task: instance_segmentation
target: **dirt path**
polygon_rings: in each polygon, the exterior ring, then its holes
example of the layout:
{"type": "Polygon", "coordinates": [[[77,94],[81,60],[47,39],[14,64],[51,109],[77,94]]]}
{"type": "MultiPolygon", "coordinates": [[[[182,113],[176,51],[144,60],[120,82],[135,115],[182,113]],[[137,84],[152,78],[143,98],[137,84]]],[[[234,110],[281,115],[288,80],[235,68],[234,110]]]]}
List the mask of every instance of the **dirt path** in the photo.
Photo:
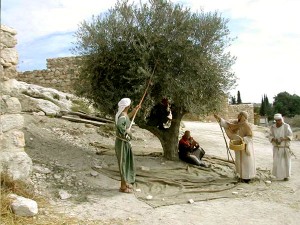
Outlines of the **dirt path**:
{"type": "MultiPolygon", "coordinates": [[[[115,141],[112,136],[105,136],[112,130],[108,127],[98,128],[94,126],[74,123],[60,119],[25,115],[26,126],[24,130],[26,141],[26,151],[33,160],[34,164],[49,169],[52,173],[44,174],[35,170],[32,179],[40,189],[45,188],[51,199],[51,205],[57,209],[76,217],[85,219],[88,224],[173,224],[281,224],[299,224],[300,218],[300,163],[300,159],[293,159],[292,170],[292,179],[287,182],[275,181],[270,185],[260,182],[239,185],[238,193],[235,198],[214,200],[153,208],[138,199],[132,194],[123,194],[118,192],[119,182],[109,178],[99,173],[95,174],[91,167],[95,166],[99,167],[117,163],[111,147],[115,141]],[[58,190],[65,190],[73,196],[65,201],[58,198],[58,190]],[[95,154],[102,152],[106,150],[106,154],[95,154]]],[[[224,140],[218,124],[214,123],[184,122],[186,129],[191,130],[193,136],[205,150],[207,154],[227,158],[224,140]]],[[[270,170],[272,165],[272,149],[266,137],[266,128],[254,127],[255,136],[254,140],[257,168],[270,170]]],[[[133,141],[134,151],[139,155],[154,152],[162,152],[159,141],[149,132],[136,128],[134,134],[137,140],[133,141]]],[[[136,162],[137,166],[145,165],[152,166],[167,163],[162,157],[136,156],[136,162]]],[[[300,143],[295,141],[293,145],[294,152],[299,156],[300,143]]]]}

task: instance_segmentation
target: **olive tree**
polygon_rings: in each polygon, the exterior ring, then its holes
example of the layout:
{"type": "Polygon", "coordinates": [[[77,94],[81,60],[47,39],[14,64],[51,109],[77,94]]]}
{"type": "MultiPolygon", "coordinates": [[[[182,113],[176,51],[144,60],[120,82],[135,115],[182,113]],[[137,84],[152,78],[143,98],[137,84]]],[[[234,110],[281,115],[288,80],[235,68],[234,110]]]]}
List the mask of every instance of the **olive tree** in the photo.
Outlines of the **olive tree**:
{"type": "Polygon", "coordinates": [[[216,109],[224,101],[224,97],[235,85],[236,77],[231,71],[231,67],[235,61],[235,57],[231,56],[230,52],[226,51],[232,40],[227,24],[228,20],[221,17],[218,12],[206,12],[202,11],[192,12],[190,8],[164,0],[150,0],[146,3],[130,3],[126,1],[118,1],[115,6],[106,13],[95,16],[89,21],[84,21],[80,24],[76,35],[77,41],[73,50],[78,55],[82,56],[82,64],[78,81],[76,85],[77,93],[92,100],[101,111],[111,115],[115,114],[118,101],[124,97],[128,97],[138,104],[150,80],[151,84],[140,110],[135,120],[136,124],[143,128],[148,130],[158,137],[162,145],[165,158],[173,160],[177,158],[177,149],[180,124],[184,115],[188,113],[194,113],[198,115],[205,115],[216,109]],[[171,100],[173,118],[169,129],[161,130],[147,123],[147,118],[152,107],[159,102],[164,96],[171,100]]]}
{"type": "Polygon", "coordinates": [[[274,97],[273,107],[273,111],[276,113],[280,113],[287,117],[293,117],[296,115],[300,115],[300,96],[299,96],[295,94],[292,95],[287,92],[281,92],[274,97]]]}

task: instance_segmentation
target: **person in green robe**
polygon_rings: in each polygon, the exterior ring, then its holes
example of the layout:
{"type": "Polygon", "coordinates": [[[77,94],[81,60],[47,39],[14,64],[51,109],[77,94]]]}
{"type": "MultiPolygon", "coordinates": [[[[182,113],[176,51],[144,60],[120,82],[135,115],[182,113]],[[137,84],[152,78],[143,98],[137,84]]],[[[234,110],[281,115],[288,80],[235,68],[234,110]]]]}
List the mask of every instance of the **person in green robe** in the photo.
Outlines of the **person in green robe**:
{"type": "Polygon", "coordinates": [[[133,193],[132,185],[135,181],[135,170],[134,159],[131,145],[130,141],[132,137],[132,134],[130,130],[130,123],[131,123],[130,119],[140,107],[139,105],[134,108],[129,114],[128,111],[131,105],[131,100],[128,98],[124,98],[119,101],[118,106],[118,111],[115,116],[116,134],[115,146],[115,150],[118,162],[121,179],[121,186],[119,191],[125,193],[133,193]]]}

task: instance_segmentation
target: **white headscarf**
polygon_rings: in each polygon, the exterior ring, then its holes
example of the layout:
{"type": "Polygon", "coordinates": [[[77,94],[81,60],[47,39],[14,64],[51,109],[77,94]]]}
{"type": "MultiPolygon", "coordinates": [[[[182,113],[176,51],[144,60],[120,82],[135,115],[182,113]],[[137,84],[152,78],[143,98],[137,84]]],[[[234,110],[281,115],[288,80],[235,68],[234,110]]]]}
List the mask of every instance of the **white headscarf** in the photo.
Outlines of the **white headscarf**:
{"type": "Polygon", "coordinates": [[[131,104],[131,100],[128,98],[124,98],[120,100],[118,104],[118,111],[115,116],[115,123],[117,124],[118,119],[120,115],[126,107],[130,105],[131,104]]]}
{"type": "Polygon", "coordinates": [[[283,120],[283,118],[281,114],[279,113],[278,113],[274,115],[274,120],[283,120]]]}
{"type": "Polygon", "coordinates": [[[245,118],[247,120],[249,116],[247,112],[246,111],[242,111],[241,110],[240,115],[243,115],[245,118]]]}

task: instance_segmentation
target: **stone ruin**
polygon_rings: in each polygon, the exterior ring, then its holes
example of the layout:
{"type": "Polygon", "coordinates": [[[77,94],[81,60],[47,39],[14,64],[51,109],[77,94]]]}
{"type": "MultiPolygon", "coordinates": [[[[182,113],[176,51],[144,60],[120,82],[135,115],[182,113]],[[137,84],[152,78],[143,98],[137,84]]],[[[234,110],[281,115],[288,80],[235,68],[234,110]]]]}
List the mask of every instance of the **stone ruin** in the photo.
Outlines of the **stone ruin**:
{"type": "Polygon", "coordinates": [[[17,33],[14,29],[1,25],[0,35],[1,39],[0,48],[1,54],[0,77],[0,170],[1,174],[6,174],[14,180],[27,180],[31,174],[32,166],[32,161],[31,159],[24,150],[25,144],[24,133],[21,131],[24,126],[24,119],[21,113],[22,109],[21,104],[18,98],[14,96],[14,90],[10,90],[4,87],[3,83],[9,80],[9,79],[17,77],[17,73],[18,55],[15,47],[17,43],[15,36],[17,33]]]}

